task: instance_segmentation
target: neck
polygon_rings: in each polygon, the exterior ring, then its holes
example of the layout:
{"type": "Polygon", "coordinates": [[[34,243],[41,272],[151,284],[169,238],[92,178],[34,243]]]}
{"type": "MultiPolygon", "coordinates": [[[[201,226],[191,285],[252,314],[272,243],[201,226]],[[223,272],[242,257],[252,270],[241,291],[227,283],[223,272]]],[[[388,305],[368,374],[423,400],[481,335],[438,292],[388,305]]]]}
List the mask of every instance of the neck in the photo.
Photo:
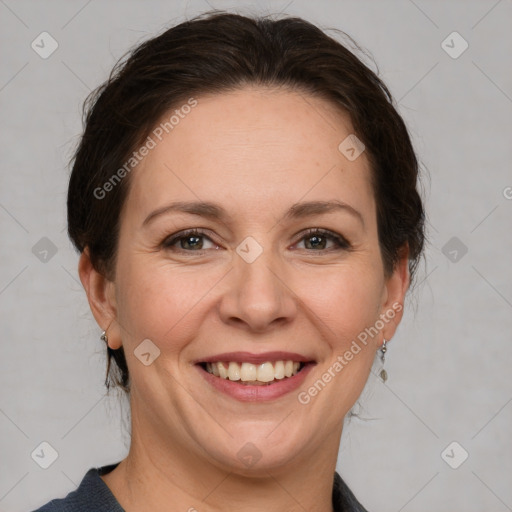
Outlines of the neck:
{"type": "Polygon", "coordinates": [[[216,464],[200,450],[196,452],[184,443],[173,441],[161,431],[149,430],[149,425],[141,423],[141,418],[132,408],[132,438],[129,454],[113,471],[102,478],[126,512],[134,512],[138,510],[151,510],[155,512],[166,512],[181,511],[218,512],[225,511],[226,507],[243,512],[301,512],[305,510],[319,512],[332,512],[332,488],[341,431],[334,433],[331,439],[323,439],[321,448],[317,446],[308,451],[304,449],[288,463],[278,467],[256,469],[228,469],[216,464]]]}

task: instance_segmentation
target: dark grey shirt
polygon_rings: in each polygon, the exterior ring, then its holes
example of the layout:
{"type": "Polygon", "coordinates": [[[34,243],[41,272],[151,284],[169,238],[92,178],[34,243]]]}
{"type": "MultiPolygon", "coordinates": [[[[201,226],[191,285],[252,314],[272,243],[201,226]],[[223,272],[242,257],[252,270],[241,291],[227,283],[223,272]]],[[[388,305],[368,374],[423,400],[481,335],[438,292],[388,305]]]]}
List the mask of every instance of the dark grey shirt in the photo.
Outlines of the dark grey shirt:
{"type": "MultiPolygon", "coordinates": [[[[118,463],[98,468],[91,468],[86,474],[77,489],[69,494],[63,499],[55,499],[33,512],[124,512],[124,510],[120,505],[108,487],[99,476],[109,473],[120,463],[118,463]]],[[[368,512],[359,503],[336,471],[334,476],[332,501],[334,512],[368,512]]]]}

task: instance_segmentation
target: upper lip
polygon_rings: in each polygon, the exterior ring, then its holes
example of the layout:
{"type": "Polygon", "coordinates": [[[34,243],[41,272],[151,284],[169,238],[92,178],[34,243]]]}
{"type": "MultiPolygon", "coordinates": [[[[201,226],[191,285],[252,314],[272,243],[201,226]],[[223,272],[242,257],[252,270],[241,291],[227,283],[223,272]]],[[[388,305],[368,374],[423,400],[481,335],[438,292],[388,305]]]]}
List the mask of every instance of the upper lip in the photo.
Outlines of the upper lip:
{"type": "Polygon", "coordinates": [[[219,354],[196,360],[194,364],[211,362],[236,362],[241,363],[246,362],[254,364],[261,364],[266,362],[291,360],[297,362],[314,362],[314,359],[297,353],[278,351],[267,352],[256,354],[249,352],[230,352],[219,354]]]}

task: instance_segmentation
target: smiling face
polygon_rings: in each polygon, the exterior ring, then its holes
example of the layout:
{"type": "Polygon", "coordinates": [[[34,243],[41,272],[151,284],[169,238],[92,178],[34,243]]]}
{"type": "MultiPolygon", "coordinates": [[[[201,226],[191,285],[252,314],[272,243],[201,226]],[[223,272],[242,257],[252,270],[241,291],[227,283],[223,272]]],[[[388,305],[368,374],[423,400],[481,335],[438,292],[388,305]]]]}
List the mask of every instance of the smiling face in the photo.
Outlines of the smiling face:
{"type": "MultiPolygon", "coordinates": [[[[107,283],[104,302],[89,298],[98,323],[104,327],[115,318],[108,332],[111,348],[123,344],[131,377],[131,400],[134,438],[152,439],[162,458],[182,448],[189,460],[239,473],[288,467],[324,455],[331,459],[337,450],[343,419],[365,386],[378,346],[393,335],[401,315],[392,305],[402,303],[408,283],[406,259],[402,259],[392,277],[386,279],[378,241],[376,207],[370,180],[370,169],[365,153],[350,162],[337,147],[353,131],[349,118],[324,100],[293,91],[245,88],[225,94],[197,97],[198,105],[156,145],[131,174],[130,191],[122,213],[114,283],[107,283]],[[216,360],[253,363],[291,359],[310,363],[289,381],[277,374],[276,384],[262,386],[231,383],[206,372],[203,362],[216,360]],[[143,347],[158,347],[160,355],[147,366],[133,354],[143,340],[152,340],[143,347]],[[353,341],[376,322],[380,332],[354,349],[353,341]],[[259,460],[249,469],[239,453],[243,447],[259,460]],[[394,318],[382,322],[382,316],[392,309],[394,318]],[[264,355],[273,351],[294,353],[264,355]],[[309,391],[317,382],[317,392],[309,391]]],[[[280,363],[262,369],[261,380],[271,379],[279,368],[280,363]]],[[[258,376],[248,364],[241,371],[249,382],[258,376]]],[[[232,364],[233,377],[239,367],[232,364]]]]}

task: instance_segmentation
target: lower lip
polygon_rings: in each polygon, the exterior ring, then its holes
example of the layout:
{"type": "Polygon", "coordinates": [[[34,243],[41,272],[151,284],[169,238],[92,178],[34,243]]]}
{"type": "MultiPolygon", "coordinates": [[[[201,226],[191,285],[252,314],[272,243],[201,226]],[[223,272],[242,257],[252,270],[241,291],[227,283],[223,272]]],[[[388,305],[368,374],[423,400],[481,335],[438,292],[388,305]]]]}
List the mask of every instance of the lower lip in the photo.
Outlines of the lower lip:
{"type": "Polygon", "coordinates": [[[238,383],[241,381],[232,381],[215,376],[204,369],[199,365],[195,365],[206,381],[218,390],[240,401],[248,402],[273,400],[293,391],[297,389],[304,381],[306,377],[316,363],[307,363],[303,369],[293,376],[279,380],[269,385],[246,385],[238,383]]]}

